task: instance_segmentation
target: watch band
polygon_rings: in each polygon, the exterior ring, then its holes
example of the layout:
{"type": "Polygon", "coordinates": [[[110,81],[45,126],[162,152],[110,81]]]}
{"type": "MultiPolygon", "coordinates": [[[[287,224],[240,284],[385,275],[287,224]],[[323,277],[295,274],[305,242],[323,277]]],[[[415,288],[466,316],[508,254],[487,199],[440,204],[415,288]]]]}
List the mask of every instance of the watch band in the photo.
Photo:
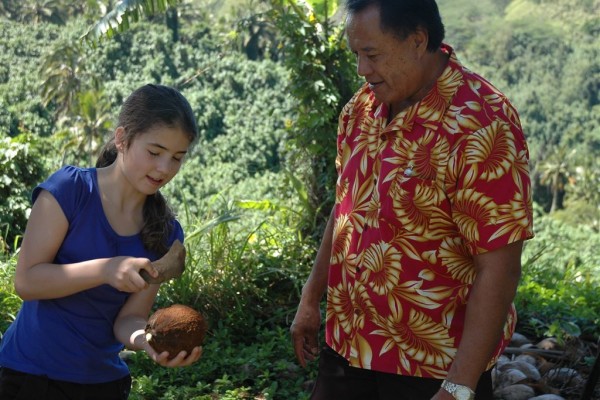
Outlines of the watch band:
{"type": "Polygon", "coordinates": [[[467,386],[458,384],[445,380],[441,383],[441,388],[448,392],[450,394],[457,400],[474,400],[475,396],[475,392],[467,386]]]}

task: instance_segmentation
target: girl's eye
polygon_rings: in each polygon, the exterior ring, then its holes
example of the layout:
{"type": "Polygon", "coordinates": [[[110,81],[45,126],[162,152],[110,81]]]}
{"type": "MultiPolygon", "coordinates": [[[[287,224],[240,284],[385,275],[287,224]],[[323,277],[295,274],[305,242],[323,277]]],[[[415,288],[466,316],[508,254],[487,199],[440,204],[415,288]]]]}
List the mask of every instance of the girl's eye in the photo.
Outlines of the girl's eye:
{"type": "Polygon", "coordinates": [[[155,157],[159,155],[159,153],[155,152],[153,152],[149,150],[148,152],[151,156],[155,157]]]}

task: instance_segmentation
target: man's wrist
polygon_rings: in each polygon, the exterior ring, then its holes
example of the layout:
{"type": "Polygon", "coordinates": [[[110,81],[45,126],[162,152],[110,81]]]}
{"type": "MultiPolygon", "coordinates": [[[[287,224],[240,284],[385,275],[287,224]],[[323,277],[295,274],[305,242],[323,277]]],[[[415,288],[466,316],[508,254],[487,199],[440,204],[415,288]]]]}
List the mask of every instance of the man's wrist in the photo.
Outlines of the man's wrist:
{"type": "Polygon", "coordinates": [[[442,383],[441,388],[448,392],[450,394],[457,400],[473,400],[475,397],[475,392],[471,388],[467,386],[454,383],[447,380],[444,380],[442,383]]]}

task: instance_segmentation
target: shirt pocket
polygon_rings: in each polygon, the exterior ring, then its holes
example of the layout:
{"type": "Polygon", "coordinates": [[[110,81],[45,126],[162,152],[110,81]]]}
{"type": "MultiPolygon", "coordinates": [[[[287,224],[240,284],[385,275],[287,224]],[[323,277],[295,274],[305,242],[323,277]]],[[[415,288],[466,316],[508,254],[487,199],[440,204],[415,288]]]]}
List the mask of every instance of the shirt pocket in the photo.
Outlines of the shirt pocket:
{"type": "Polygon", "coordinates": [[[396,231],[405,232],[412,235],[417,235],[426,239],[440,239],[446,233],[452,232],[451,204],[443,189],[443,185],[439,180],[422,177],[418,175],[407,176],[399,174],[397,178],[392,184],[382,204],[382,219],[394,227],[396,231]]]}

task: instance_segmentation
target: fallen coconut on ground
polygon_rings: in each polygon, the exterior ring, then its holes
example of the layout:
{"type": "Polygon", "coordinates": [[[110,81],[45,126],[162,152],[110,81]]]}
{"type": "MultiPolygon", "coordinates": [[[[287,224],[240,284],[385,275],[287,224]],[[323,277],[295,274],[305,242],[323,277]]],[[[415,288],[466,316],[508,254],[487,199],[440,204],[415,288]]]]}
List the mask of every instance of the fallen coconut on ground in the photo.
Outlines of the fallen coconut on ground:
{"type": "Polygon", "coordinates": [[[146,270],[141,270],[140,274],[146,282],[153,284],[161,283],[171,279],[180,277],[184,273],[185,265],[186,251],[184,245],[179,240],[175,240],[167,253],[163,257],[156,261],[152,262],[153,267],[158,271],[158,276],[155,278],[150,275],[146,270]]]}
{"type": "Polygon", "coordinates": [[[195,347],[202,345],[207,331],[208,325],[202,314],[188,306],[180,304],[175,304],[169,307],[159,309],[150,316],[145,330],[146,334],[146,339],[153,349],[160,353],[165,351],[169,352],[168,358],[171,359],[175,357],[184,349],[189,355],[195,347]]]}

